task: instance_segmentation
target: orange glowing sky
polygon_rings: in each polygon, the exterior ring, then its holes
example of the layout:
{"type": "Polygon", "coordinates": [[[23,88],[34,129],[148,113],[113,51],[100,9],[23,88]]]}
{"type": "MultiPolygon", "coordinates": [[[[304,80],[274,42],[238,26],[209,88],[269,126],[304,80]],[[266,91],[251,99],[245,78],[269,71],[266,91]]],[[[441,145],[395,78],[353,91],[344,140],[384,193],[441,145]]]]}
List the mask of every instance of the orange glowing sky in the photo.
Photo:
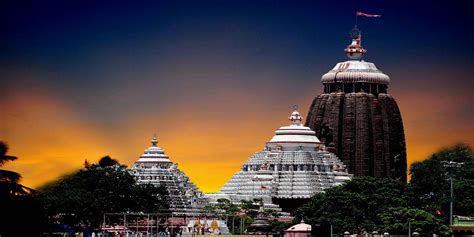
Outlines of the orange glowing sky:
{"type": "MultiPolygon", "coordinates": [[[[291,105],[299,103],[302,114],[306,114],[313,96],[320,90],[316,79],[313,88],[295,84],[301,94],[297,94],[290,100],[284,98],[278,99],[276,95],[284,92],[284,88],[271,88],[268,92],[250,93],[245,86],[225,88],[217,92],[208,100],[196,103],[189,102],[192,106],[180,103],[169,107],[162,111],[155,111],[152,105],[148,114],[133,114],[118,123],[96,123],[83,119],[87,115],[79,114],[51,92],[25,87],[6,97],[0,104],[6,113],[2,117],[1,137],[11,145],[10,153],[21,158],[5,167],[19,172],[23,175],[23,185],[37,187],[62,175],[81,167],[85,159],[96,161],[104,155],[109,155],[130,166],[149,144],[153,132],[158,132],[159,144],[171,158],[205,192],[217,191],[232,175],[239,170],[241,164],[255,152],[263,148],[265,142],[271,138],[275,129],[289,122],[286,119],[291,110],[291,105]]],[[[427,84],[423,93],[416,88],[392,93],[397,99],[404,119],[409,163],[423,159],[439,148],[461,141],[474,144],[474,130],[471,117],[463,117],[462,112],[470,102],[470,98],[450,91],[439,91],[435,93],[427,84]]],[[[393,85],[393,91],[400,91],[393,85]]],[[[463,91],[461,86],[455,90],[463,91]]]]}
{"type": "Polygon", "coordinates": [[[43,3],[15,3],[0,9],[6,25],[0,42],[0,140],[10,144],[9,154],[19,156],[18,160],[3,167],[22,173],[24,185],[36,188],[82,166],[85,159],[93,162],[108,154],[129,167],[150,144],[153,133],[157,132],[159,144],[171,158],[205,192],[216,192],[253,153],[261,150],[277,128],[288,123],[287,118],[293,105],[297,104],[304,118],[314,97],[322,91],[320,77],[338,62],[346,59],[342,49],[351,41],[346,34],[352,26],[354,9],[363,9],[384,15],[381,19],[360,21],[365,47],[368,51],[365,58],[391,77],[389,92],[398,102],[404,123],[409,164],[423,159],[439,149],[461,141],[474,146],[474,81],[472,77],[473,28],[460,18],[469,17],[468,8],[460,6],[430,5],[409,2],[411,12],[398,13],[409,3],[358,1],[343,6],[312,1],[296,4],[289,1],[274,1],[270,4],[233,1],[152,2],[147,6],[129,3],[102,4],[94,3],[63,4],[40,1],[43,3]]]}

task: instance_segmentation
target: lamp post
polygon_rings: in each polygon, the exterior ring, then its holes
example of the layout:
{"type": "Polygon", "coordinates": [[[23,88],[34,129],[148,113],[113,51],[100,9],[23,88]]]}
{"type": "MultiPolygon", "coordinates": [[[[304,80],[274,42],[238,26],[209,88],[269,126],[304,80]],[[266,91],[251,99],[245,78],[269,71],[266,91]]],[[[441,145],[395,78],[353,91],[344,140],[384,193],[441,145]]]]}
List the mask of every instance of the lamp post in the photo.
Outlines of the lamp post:
{"type": "Polygon", "coordinates": [[[452,172],[454,168],[460,168],[465,163],[459,162],[449,161],[443,161],[443,166],[446,168],[448,168],[448,172],[447,172],[449,177],[448,178],[450,182],[450,208],[449,219],[450,227],[453,223],[453,202],[454,198],[453,189],[453,181],[454,177],[453,172],[452,172]]]}
{"type": "Polygon", "coordinates": [[[411,220],[413,219],[408,219],[408,237],[411,237],[411,220]]]}

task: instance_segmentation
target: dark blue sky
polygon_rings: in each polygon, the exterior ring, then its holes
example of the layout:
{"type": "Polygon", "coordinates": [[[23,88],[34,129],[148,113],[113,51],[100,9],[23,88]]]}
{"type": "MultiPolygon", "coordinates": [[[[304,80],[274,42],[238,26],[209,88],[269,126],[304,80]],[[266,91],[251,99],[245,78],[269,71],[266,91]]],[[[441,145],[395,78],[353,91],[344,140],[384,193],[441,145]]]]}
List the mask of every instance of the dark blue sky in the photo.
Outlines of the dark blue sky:
{"type": "MultiPolygon", "coordinates": [[[[449,60],[472,60],[474,33],[468,1],[276,1],[268,1],[54,1],[3,1],[1,16],[3,22],[1,47],[3,64],[22,63],[27,60],[32,63],[40,63],[54,67],[58,65],[65,66],[65,70],[76,68],[78,58],[87,58],[93,52],[122,47],[126,50],[136,50],[137,46],[141,46],[158,42],[162,44],[176,44],[185,41],[191,44],[196,40],[209,40],[210,47],[215,43],[234,47],[239,50],[259,50],[250,56],[268,53],[276,49],[294,51],[299,61],[314,60],[316,51],[318,55],[315,59],[334,61],[344,56],[333,53],[335,48],[340,48],[347,43],[347,33],[354,23],[354,12],[358,10],[366,12],[382,14],[383,18],[377,19],[360,18],[359,24],[363,31],[365,42],[375,49],[368,57],[390,60],[416,56],[430,61],[449,60]],[[232,41],[228,35],[244,34],[243,42],[232,41]],[[266,44],[266,48],[259,48],[266,44]]],[[[144,50],[138,53],[146,56],[148,52],[144,50]]]]}

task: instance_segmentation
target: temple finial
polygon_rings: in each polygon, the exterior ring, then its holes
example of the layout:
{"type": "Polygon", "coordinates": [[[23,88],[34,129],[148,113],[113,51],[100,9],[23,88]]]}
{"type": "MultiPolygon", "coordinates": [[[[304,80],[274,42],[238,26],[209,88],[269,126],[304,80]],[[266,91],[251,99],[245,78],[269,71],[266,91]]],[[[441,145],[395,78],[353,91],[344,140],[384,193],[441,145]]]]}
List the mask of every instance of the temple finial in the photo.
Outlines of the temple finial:
{"type": "Polygon", "coordinates": [[[156,135],[156,133],[154,133],[152,140],[153,141],[151,141],[153,146],[156,146],[158,142],[156,135]]]}
{"type": "Polygon", "coordinates": [[[362,47],[361,42],[361,32],[358,28],[356,24],[352,30],[351,29],[350,35],[352,39],[352,43],[346,47],[345,51],[347,56],[351,59],[356,60],[361,60],[364,55],[367,51],[362,47]]]}
{"type": "Polygon", "coordinates": [[[293,106],[293,111],[289,118],[289,119],[292,123],[292,125],[301,125],[301,123],[303,119],[303,118],[298,111],[297,112],[298,106],[296,105],[293,106]]]}

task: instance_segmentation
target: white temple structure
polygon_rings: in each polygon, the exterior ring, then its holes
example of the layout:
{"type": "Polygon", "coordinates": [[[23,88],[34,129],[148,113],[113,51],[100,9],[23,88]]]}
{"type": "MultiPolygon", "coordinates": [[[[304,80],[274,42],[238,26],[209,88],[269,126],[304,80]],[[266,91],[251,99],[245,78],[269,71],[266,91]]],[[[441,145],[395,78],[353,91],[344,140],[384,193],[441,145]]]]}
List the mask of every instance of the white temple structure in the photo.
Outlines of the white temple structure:
{"type": "Polygon", "coordinates": [[[219,193],[206,195],[212,201],[219,198],[227,198],[234,202],[242,200],[251,200],[255,198],[262,198],[266,207],[277,204],[288,211],[293,205],[298,205],[297,200],[308,199],[315,193],[322,192],[328,188],[341,184],[352,177],[346,170],[345,165],[332,153],[325,150],[325,146],[319,140],[311,129],[302,125],[302,117],[296,108],[289,117],[292,124],[278,128],[273,137],[265,146],[263,150],[256,153],[244,163],[240,171],[235,174],[223,187],[219,193]]]}
{"type": "Polygon", "coordinates": [[[132,166],[131,171],[136,177],[138,183],[149,183],[158,186],[164,186],[167,190],[169,194],[170,208],[175,216],[197,216],[202,212],[202,208],[207,202],[202,193],[190,180],[182,171],[178,169],[177,164],[171,162],[168,156],[164,153],[163,149],[157,146],[158,141],[155,134],[152,140],[152,146],[146,149],[140,157],[132,166]]]}

